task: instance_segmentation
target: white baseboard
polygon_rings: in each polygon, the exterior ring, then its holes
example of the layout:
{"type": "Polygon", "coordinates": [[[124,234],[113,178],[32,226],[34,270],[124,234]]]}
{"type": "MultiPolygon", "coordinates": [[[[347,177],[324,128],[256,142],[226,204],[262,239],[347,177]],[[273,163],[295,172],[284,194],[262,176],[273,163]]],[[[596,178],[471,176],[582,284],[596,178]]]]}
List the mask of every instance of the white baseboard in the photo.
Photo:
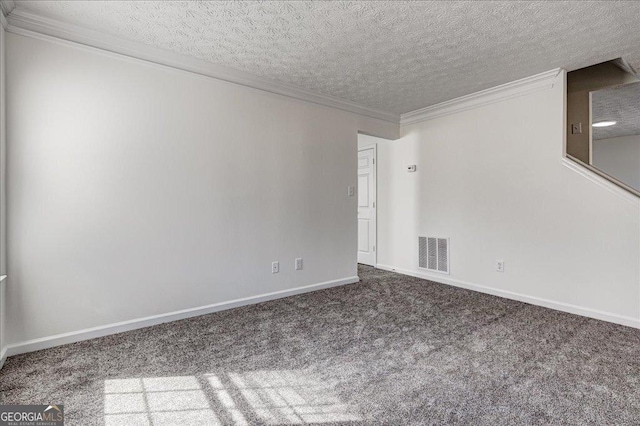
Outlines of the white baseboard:
{"type": "MultiPolygon", "coordinates": [[[[0,278],[0,370],[5,363],[7,356],[7,352],[6,347],[1,346],[4,341],[5,337],[5,305],[6,283],[7,275],[1,275],[0,278]]],[[[0,11],[0,15],[2,14],[0,11]]]]}
{"type": "Polygon", "coordinates": [[[2,353],[4,357],[45,349],[58,346],[133,330],[160,324],[193,317],[272,300],[338,286],[359,282],[359,276],[354,276],[346,278],[324,282],[286,290],[278,291],[250,297],[167,313],[96,327],[45,337],[7,345],[2,353]]]}
{"type": "Polygon", "coordinates": [[[388,265],[378,264],[377,267],[381,269],[445,284],[506,298],[552,309],[618,324],[635,328],[640,328],[640,319],[587,308],[562,302],[555,301],[508,291],[462,281],[438,274],[414,271],[393,267],[388,265]]]}
{"type": "Polygon", "coordinates": [[[0,351],[0,369],[2,369],[7,357],[7,350],[8,349],[4,348],[0,351]]]}

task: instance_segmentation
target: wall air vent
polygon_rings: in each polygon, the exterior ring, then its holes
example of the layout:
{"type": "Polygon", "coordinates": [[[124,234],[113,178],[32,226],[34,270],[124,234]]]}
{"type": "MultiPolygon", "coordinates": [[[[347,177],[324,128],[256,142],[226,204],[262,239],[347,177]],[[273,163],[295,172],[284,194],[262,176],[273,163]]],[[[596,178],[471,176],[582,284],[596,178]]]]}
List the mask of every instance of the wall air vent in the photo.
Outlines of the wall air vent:
{"type": "Polygon", "coordinates": [[[431,271],[449,274],[449,238],[423,237],[418,237],[419,243],[419,250],[418,254],[419,268],[426,269],[431,271]]]}

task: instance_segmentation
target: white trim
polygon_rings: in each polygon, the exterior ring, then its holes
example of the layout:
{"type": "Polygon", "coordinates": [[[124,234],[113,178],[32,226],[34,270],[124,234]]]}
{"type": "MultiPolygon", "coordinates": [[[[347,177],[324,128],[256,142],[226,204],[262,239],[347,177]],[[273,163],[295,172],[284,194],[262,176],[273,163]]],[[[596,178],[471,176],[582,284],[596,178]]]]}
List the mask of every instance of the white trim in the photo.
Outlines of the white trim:
{"type": "Polygon", "coordinates": [[[2,12],[5,16],[9,15],[15,8],[15,1],[13,0],[0,0],[0,8],[2,12]]]}
{"type": "Polygon", "coordinates": [[[155,315],[137,319],[65,333],[35,339],[8,345],[5,348],[6,356],[10,356],[49,348],[57,346],[133,330],[160,324],[213,313],[243,306],[255,304],[286,297],[333,287],[355,283],[359,281],[358,275],[350,277],[279,291],[198,307],[181,310],[168,313],[155,315]]]}
{"type": "Polygon", "coordinates": [[[569,313],[614,323],[635,328],[640,328],[640,319],[611,313],[547,299],[522,294],[467,282],[440,275],[412,271],[385,265],[379,264],[377,268],[419,278],[467,289],[508,299],[514,300],[569,313]]]}
{"type": "Polygon", "coordinates": [[[12,0],[0,0],[0,23],[4,29],[8,29],[8,23],[6,18],[15,8],[15,2],[12,0]]]}
{"type": "Polygon", "coordinates": [[[574,172],[582,176],[620,198],[640,208],[640,198],[604,177],[573,160],[567,157],[563,157],[561,160],[562,165],[574,172]]]}
{"type": "MultiPolygon", "coordinates": [[[[378,163],[377,156],[377,142],[372,142],[362,146],[358,146],[357,149],[358,152],[370,149],[373,149],[373,175],[375,190],[373,196],[373,201],[374,205],[373,212],[373,222],[375,234],[374,247],[374,260],[373,265],[369,265],[377,268],[377,259],[378,245],[377,241],[378,231],[377,223],[378,225],[377,216],[378,207],[377,198],[377,189],[378,185],[377,178],[377,167],[378,163]]],[[[356,177],[358,172],[358,167],[356,167],[356,177]]],[[[357,212],[355,216],[358,216],[357,212]]],[[[358,203],[358,200],[355,201],[358,203]]]]}
{"type": "MultiPolygon", "coordinates": [[[[0,42],[2,45],[0,51],[2,55],[0,61],[2,64],[2,68],[0,71],[0,88],[3,96],[0,101],[4,115],[0,118],[0,133],[5,134],[5,100],[4,91],[5,93],[5,35],[5,31],[8,25],[5,15],[11,12],[15,6],[14,0],[0,0],[0,23],[2,26],[0,37],[0,42]]],[[[6,275],[0,275],[0,345],[1,345],[6,338],[5,315],[5,297],[6,293],[5,286],[6,275]]],[[[0,346],[0,369],[2,368],[6,360],[6,347],[0,346]]]]}
{"type": "Polygon", "coordinates": [[[400,124],[403,125],[411,124],[444,116],[487,105],[520,96],[530,94],[539,91],[552,88],[556,77],[564,70],[558,69],[554,69],[549,71],[508,83],[427,107],[410,112],[401,114],[400,124]]]}
{"type": "Polygon", "coordinates": [[[8,16],[15,8],[15,4],[14,0],[0,0],[0,11],[4,16],[8,16]]]}
{"type": "MultiPolygon", "coordinates": [[[[5,274],[0,277],[0,334],[3,340],[7,338],[4,334],[5,330],[4,325],[5,316],[4,315],[4,305],[5,285],[5,281],[7,277],[5,274]]],[[[7,357],[7,347],[0,347],[0,369],[2,369],[7,357]]],[[[0,340],[0,343],[2,343],[2,340],[0,340]]]]}
{"type": "Polygon", "coordinates": [[[0,370],[3,367],[7,357],[7,348],[3,348],[0,352],[0,370]]]}
{"type": "Polygon", "coordinates": [[[43,35],[119,54],[190,72],[280,95],[350,112],[361,115],[394,123],[400,123],[400,116],[394,113],[367,107],[336,97],[317,93],[290,85],[280,83],[248,73],[219,65],[203,60],[120,38],[89,29],[42,16],[18,8],[13,10],[7,18],[9,32],[25,36],[39,38],[43,35]]]}

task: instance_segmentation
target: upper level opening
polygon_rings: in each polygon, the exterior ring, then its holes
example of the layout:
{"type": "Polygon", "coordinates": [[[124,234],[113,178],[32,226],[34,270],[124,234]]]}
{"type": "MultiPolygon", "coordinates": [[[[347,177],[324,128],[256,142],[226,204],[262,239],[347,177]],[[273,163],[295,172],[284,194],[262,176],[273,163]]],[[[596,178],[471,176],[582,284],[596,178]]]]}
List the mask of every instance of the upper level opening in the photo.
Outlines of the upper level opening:
{"type": "Polygon", "coordinates": [[[628,191],[640,197],[640,79],[636,70],[620,58],[567,73],[567,133],[566,156],[628,191]]]}

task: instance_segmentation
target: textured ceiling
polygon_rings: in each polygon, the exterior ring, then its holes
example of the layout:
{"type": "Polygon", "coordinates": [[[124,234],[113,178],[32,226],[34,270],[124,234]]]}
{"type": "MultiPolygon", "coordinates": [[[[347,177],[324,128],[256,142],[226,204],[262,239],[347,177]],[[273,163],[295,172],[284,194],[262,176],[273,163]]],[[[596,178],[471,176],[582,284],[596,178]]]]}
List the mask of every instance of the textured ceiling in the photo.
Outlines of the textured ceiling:
{"type": "Polygon", "coordinates": [[[634,135],[640,135],[640,82],[637,82],[612,88],[592,92],[592,121],[595,122],[609,120],[617,121],[617,124],[613,126],[600,128],[593,128],[592,136],[594,140],[605,139],[623,136],[634,135]]]}
{"type": "Polygon", "coordinates": [[[370,107],[397,113],[404,113],[558,67],[572,70],[622,56],[634,65],[640,65],[640,2],[400,2],[288,2],[54,1],[18,1],[16,8],[82,26],[252,73],[275,81],[342,98],[370,107]]]}

